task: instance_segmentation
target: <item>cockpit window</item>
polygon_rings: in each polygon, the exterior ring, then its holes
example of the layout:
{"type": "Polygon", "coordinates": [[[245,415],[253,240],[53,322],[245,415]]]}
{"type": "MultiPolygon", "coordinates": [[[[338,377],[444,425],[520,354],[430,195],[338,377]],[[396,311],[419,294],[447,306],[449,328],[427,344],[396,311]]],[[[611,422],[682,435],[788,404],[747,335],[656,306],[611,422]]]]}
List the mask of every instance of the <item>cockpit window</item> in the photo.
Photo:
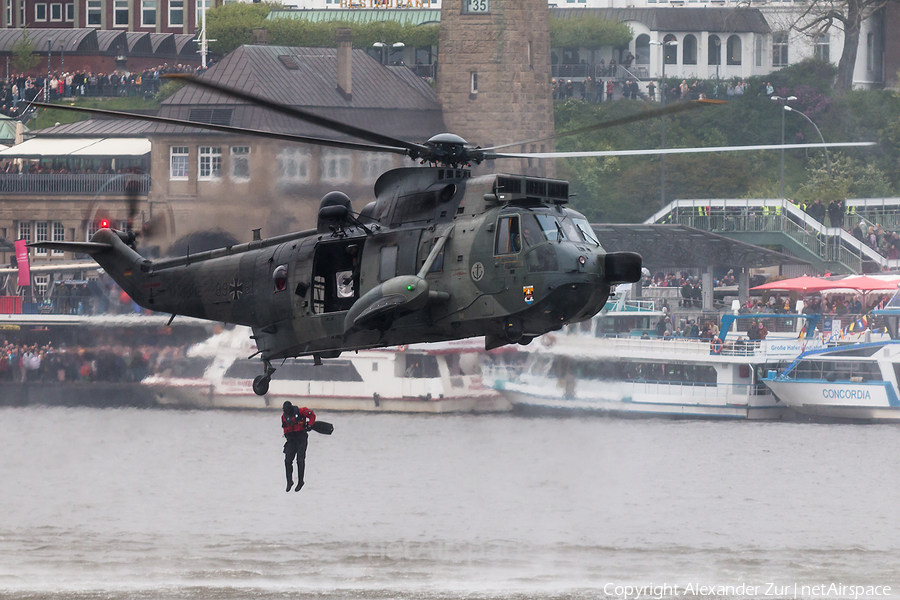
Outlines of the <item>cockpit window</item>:
{"type": "Polygon", "coordinates": [[[573,219],[574,224],[578,231],[581,238],[588,242],[599,246],[600,244],[596,236],[587,220],[582,218],[573,219]]]}
{"type": "Polygon", "coordinates": [[[566,239],[566,236],[558,220],[554,216],[547,214],[534,214],[540,226],[543,236],[549,241],[562,241],[566,239]]]}
{"type": "Polygon", "coordinates": [[[501,216],[498,222],[495,250],[495,255],[517,254],[521,249],[521,240],[518,214],[517,215],[501,216]]]}
{"type": "Polygon", "coordinates": [[[530,247],[536,246],[544,242],[545,238],[538,224],[533,215],[525,213],[522,216],[522,231],[524,239],[526,245],[530,247]]]}

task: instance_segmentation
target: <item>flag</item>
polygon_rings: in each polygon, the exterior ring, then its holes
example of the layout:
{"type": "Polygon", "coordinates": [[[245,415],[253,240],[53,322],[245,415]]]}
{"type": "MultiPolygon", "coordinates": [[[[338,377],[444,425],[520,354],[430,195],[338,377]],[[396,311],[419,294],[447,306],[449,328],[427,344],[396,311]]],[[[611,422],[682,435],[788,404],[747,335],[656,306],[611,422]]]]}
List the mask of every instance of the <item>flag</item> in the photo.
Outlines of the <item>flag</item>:
{"type": "Polygon", "coordinates": [[[30,286],[30,274],[29,257],[27,245],[27,240],[21,239],[14,242],[18,271],[18,286],[23,287],[30,286]]]}

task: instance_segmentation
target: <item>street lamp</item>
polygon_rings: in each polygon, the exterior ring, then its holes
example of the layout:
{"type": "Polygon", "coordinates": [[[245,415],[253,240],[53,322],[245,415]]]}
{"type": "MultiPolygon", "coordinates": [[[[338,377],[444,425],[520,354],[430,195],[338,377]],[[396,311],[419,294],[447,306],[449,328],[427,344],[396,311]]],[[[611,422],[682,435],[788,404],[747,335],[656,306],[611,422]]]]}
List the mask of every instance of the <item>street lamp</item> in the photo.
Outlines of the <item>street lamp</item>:
{"type": "Polygon", "coordinates": [[[50,83],[51,63],[52,45],[53,39],[49,37],[48,42],[48,58],[47,77],[45,81],[44,92],[44,102],[50,102],[50,83]]]}
{"type": "MultiPolygon", "coordinates": [[[[382,63],[384,65],[386,65],[388,61],[388,45],[384,42],[380,41],[373,43],[373,47],[381,49],[382,63]]],[[[391,50],[400,50],[406,47],[403,42],[396,42],[390,45],[391,50]]]]}
{"type": "MultiPolygon", "coordinates": [[[[666,57],[665,46],[673,47],[678,45],[677,41],[672,40],[663,42],[655,41],[650,41],[650,45],[659,45],[662,49],[662,76],[659,88],[660,87],[662,107],[665,108],[667,95],[667,88],[665,82],[665,73],[666,57]]],[[[665,198],[665,154],[660,154],[661,168],[661,208],[664,208],[666,203],[665,198]]],[[[665,150],[665,139],[666,117],[664,112],[661,118],[661,148],[665,150]]]]}
{"type": "MultiPolygon", "coordinates": [[[[814,122],[804,113],[789,106],[785,105],[783,108],[784,111],[797,113],[805,118],[814,128],[818,134],[821,140],[823,145],[826,143],[821,132],[814,122]]],[[[830,179],[832,178],[831,165],[830,159],[828,154],[827,147],[823,148],[825,154],[828,174],[830,179]]]]}
{"type": "MultiPolygon", "coordinates": [[[[781,135],[781,161],[780,184],[780,195],[783,200],[784,197],[784,184],[785,154],[784,143],[785,145],[785,119],[784,115],[786,111],[782,110],[781,135]]],[[[773,95],[770,99],[774,102],[781,102],[783,109],[787,107],[787,102],[792,101],[796,101],[798,97],[792,96],[785,98],[773,95]]]]}

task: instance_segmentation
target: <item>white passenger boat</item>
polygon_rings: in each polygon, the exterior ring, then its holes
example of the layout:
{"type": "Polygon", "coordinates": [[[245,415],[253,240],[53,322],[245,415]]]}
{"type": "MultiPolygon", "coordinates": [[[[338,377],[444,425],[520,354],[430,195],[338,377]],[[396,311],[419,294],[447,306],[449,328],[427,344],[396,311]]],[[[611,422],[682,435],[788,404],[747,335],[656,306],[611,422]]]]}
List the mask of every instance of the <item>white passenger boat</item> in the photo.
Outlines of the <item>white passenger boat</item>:
{"type": "Polygon", "coordinates": [[[506,355],[506,367],[492,369],[489,380],[518,408],[557,411],[595,411],[615,414],[701,418],[746,419],[777,419],[785,417],[785,408],[761,381],[768,370],[787,363],[805,350],[825,347],[821,332],[816,333],[817,315],[776,314],[728,315],[724,317],[719,341],[623,335],[610,336],[604,332],[623,328],[610,325],[610,317],[627,318],[643,333],[638,311],[616,311],[595,317],[589,331],[574,331],[544,336],[541,340],[519,350],[517,363],[506,355]],[[752,324],[758,318],[772,332],[762,341],[749,341],[745,332],[748,325],[737,325],[741,332],[734,332],[734,323],[752,324]],[[800,336],[804,322],[813,335],[800,336]]]}
{"type": "Polygon", "coordinates": [[[898,391],[898,377],[900,373],[900,341],[858,343],[825,350],[805,352],[780,373],[772,372],[763,380],[781,402],[800,413],[820,418],[873,421],[900,421],[900,395],[898,391]]]}
{"type": "Polygon", "coordinates": [[[361,351],[326,360],[317,366],[312,358],[289,359],[281,363],[272,363],[277,369],[266,396],[258,396],[251,390],[252,379],[261,373],[260,361],[246,358],[254,353],[249,328],[235,327],[189,349],[186,358],[168,372],[144,379],[141,384],[151,390],[159,404],[209,408],[253,408],[280,407],[285,400],[313,409],[326,410],[412,412],[493,412],[510,410],[511,405],[500,393],[482,384],[481,364],[489,359],[483,348],[483,340],[470,340],[361,351]]]}

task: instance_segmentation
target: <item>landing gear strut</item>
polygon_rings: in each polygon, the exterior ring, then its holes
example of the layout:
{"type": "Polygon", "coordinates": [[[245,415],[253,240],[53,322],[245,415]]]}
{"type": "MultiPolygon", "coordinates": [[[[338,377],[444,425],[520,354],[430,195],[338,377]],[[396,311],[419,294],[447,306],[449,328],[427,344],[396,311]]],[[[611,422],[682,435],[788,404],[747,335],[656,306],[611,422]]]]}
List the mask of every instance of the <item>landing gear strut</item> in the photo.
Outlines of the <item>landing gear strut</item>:
{"type": "Polygon", "coordinates": [[[252,386],[254,393],[260,396],[265,395],[268,391],[270,380],[272,375],[276,369],[271,364],[269,360],[263,359],[263,363],[265,368],[265,374],[257,376],[253,381],[252,386]]]}

